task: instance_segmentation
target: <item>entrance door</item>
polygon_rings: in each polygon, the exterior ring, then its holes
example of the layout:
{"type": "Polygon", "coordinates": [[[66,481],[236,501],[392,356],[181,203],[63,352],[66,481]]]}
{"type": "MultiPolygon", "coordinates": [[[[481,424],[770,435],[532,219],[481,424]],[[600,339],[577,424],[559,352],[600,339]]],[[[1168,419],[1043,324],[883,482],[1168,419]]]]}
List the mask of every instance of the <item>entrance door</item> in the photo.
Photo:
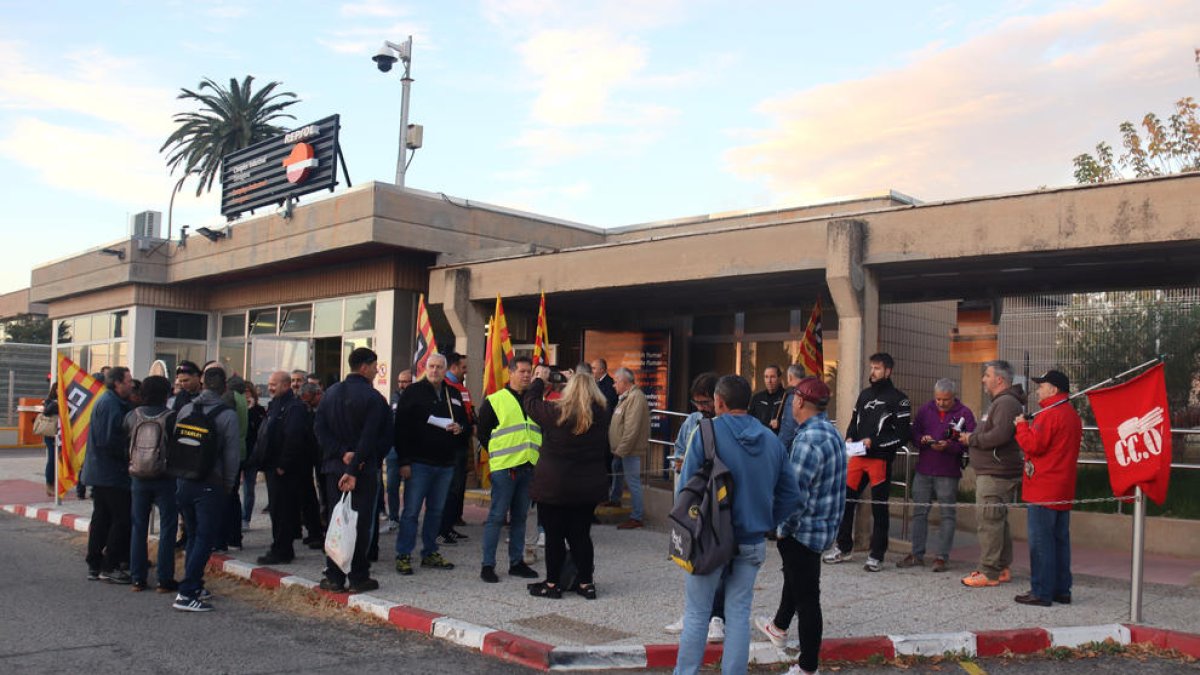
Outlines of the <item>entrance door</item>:
{"type": "Polygon", "coordinates": [[[288,372],[297,369],[309,372],[312,359],[310,342],[309,338],[253,337],[251,341],[251,353],[249,371],[252,382],[265,384],[272,373],[282,370],[288,372]]]}
{"type": "Polygon", "coordinates": [[[313,368],[311,372],[316,373],[320,379],[323,386],[327,388],[341,379],[344,362],[342,358],[342,337],[322,337],[313,340],[313,368]]]}

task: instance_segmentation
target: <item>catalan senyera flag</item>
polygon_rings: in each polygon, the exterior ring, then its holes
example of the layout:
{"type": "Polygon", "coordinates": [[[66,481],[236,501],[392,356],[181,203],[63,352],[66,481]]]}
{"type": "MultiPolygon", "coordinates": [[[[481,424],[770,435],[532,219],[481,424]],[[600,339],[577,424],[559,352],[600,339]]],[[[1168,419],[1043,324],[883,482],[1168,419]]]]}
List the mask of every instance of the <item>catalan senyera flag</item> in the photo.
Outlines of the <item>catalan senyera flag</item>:
{"type": "Polygon", "coordinates": [[[484,384],[483,388],[485,397],[503,388],[508,382],[508,364],[514,356],[514,353],[500,296],[497,295],[495,311],[489,324],[489,332],[486,346],[487,352],[484,365],[484,384]]]}
{"type": "Polygon", "coordinates": [[[438,353],[436,342],[424,301],[424,297],[422,293],[419,297],[416,325],[416,347],[414,351],[413,364],[414,377],[419,378],[423,375],[428,358],[431,354],[438,353]]]}
{"type": "Polygon", "coordinates": [[[105,392],[103,385],[67,357],[59,354],[57,363],[58,381],[57,393],[60,413],[61,452],[58,458],[58,473],[57,492],[60,497],[66,496],[78,483],[86,452],[90,419],[95,403],[105,392]]]}
{"type": "Polygon", "coordinates": [[[537,322],[532,360],[534,366],[544,363],[548,363],[548,358],[546,352],[547,347],[549,343],[546,314],[545,297],[544,292],[541,295],[539,311],[537,322]]]}
{"type": "Polygon", "coordinates": [[[813,308],[808,322],[805,329],[800,347],[800,358],[802,364],[810,376],[823,377],[824,373],[823,346],[820,297],[818,298],[813,308]]]}

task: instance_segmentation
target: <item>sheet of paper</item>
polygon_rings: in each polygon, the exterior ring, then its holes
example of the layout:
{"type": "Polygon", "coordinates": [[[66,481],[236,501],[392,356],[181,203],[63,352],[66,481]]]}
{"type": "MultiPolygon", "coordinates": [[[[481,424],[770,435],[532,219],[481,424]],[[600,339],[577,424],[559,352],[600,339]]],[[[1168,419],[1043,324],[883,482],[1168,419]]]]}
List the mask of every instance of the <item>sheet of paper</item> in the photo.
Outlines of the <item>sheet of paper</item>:
{"type": "Polygon", "coordinates": [[[430,415],[426,422],[429,424],[435,426],[444,430],[449,428],[448,427],[455,422],[452,418],[442,417],[438,417],[434,415],[430,415]]]}
{"type": "Polygon", "coordinates": [[[864,456],[868,450],[862,441],[846,441],[846,451],[848,456],[864,456]]]}

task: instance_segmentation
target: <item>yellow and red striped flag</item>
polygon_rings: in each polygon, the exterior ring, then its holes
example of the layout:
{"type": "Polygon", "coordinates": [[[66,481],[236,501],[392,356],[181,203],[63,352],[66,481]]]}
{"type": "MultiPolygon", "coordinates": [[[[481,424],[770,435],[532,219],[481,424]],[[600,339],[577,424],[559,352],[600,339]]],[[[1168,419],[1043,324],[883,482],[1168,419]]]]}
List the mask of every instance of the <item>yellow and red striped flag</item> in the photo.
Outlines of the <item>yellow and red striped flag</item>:
{"type": "Polygon", "coordinates": [[[546,351],[549,345],[546,312],[545,297],[544,292],[541,295],[540,304],[535,334],[535,339],[532,359],[533,367],[543,363],[548,364],[549,360],[546,351]]]}
{"type": "Polygon", "coordinates": [[[57,362],[58,382],[57,392],[60,414],[61,452],[58,458],[57,494],[63,498],[77,485],[86,453],[91,414],[96,402],[106,391],[103,385],[67,357],[59,353],[57,362]]]}
{"type": "Polygon", "coordinates": [[[414,352],[413,365],[414,377],[419,378],[424,374],[427,361],[430,355],[438,352],[435,338],[424,301],[424,297],[422,293],[419,297],[416,325],[416,348],[414,352]]]}
{"type": "Polygon", "coordinates": [[[801,361],[809,375],[824,378],[823,342],[821,319],[821,309],[820,298],[818,297],[806,326],[800,347],[800,355],[801,361]]]}
{"type": "Polygon", "coordinates": [[[485,397],[503,388],[509,381],[508,364],[514,356],[513,349],[500,296],[497,295],[495,310],[489,325],[484,368],[484,384],[483,388],[485,397]]]}

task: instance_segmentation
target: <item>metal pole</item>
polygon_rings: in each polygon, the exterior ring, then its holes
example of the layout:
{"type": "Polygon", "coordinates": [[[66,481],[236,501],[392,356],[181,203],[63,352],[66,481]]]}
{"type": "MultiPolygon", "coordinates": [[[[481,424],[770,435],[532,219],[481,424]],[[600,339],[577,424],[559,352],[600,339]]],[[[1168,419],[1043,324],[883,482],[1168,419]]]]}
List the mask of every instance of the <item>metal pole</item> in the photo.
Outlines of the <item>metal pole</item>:
{"type": "Polygon", "coordinates": [[[15,377],[15,373],[11,368],[8,372],[8,410],[7,417],[9,426],[13,426],[13,415],[16,409],[14,381],[15,377]]]}
{"type": "Polygon", "coordinates": [[[59,488],[61,478],[60,473],[61,439],[61,429],[62,417],[60,412],[60,427],[59,431],[55,436],[54,464],[55,472],[54,494],[55,504],[60,506],[63,504],[59,488]]]}
{"type": "Polygon", "coordinates": [[[411,54],[412,38],[411,34],[405,44],[408,57],[401,60],[404,66],[404,74],[402,80],[402,90],[401,117],[399,135],[399,148],[395,184],[401,188],[405,188],[405,177],[407,161],[407,135],[409,104],[410,87],[412,80],[410,75],[411,67],[411,54]]]}
{"type": "Polygon", "coordinates": [[[1130,623],[1140,623],[1142,619],[1142,599],[1143,565],[1145,530],[1145,495],[1140,486],[1135,487],[1133,518],[1132,559],[1130,605],[1130,623]]]}

